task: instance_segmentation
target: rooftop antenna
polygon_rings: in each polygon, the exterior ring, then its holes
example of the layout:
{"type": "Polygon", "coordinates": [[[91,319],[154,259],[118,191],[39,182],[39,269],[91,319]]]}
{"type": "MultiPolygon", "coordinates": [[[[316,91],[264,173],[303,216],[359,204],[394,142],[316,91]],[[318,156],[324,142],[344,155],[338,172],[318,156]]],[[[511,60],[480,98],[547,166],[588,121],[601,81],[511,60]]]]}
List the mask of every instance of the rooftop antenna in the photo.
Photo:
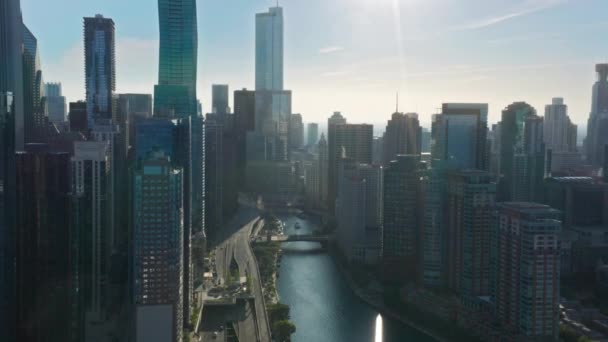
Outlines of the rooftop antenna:
{"type": "Polygon", "coordinates": [[[396,92],[396,113],[400,112],[399,111],[399,92],[396,92]]]}

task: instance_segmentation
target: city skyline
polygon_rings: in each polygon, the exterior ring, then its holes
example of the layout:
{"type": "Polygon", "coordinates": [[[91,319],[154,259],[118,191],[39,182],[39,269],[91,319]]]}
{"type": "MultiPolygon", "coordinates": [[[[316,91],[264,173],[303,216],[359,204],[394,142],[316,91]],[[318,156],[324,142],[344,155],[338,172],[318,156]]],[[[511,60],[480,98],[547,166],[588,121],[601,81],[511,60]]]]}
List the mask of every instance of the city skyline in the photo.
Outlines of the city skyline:
{"type": "MultiPolygon", "coordinates": [[[[489,102],[489,122],[497,121],[503,108],[515,101],[524,100],[540,111],[554,97],[563,97],[573,121],[583,130],[590,111],[589,92],[596,77],[592,65],[604,61],[608,52],[599,47],[599,36],[592,33],[608,25],[601,17],[602,9],[608,5],[598,0],[582,2],[554,0],[536,0],[518,1],[507,5],[471,0],[463,2],[422,2],[418,0],[396,1],[343,0],[327,3],[315,0],[304,4],[285,2],[280,4],[285,10],[285,88],[295,90],[294,111],[301,112],[308,122],[322,122],[335,110],[341,110],[351,121],[379,124],[393,112],[395,91],[400,91],[400,109],[407,112],[419,112],[422,126],[429,127],[431,116],[443,102],[489,102]],[[313,27],[306,26],[312,17],[319,22],[313,27]],[[349,100],[356,96],[362,100],[356,104],[349,100]]],[[[116,1],[99,2],[62,0],[49,4],[23,0],[24,21],[40,41],[41,60],[46,80],[62,82],[68,102],[83,99],[82,43],[79,35],[82,17],[99,13],[116,21],[117,63],[117,93],[135,92],[152,93],[157,76],[158,46],[157,8],[134,1],[127,4],[116,1]],[[65,19],[58,25],[50,25],[50,20],[58,15],[65,19]],[[57,12],[69,6],[69,15],[57,12]],[[132,18],[135,9],[139,14],[132,18]]],[[[234,0],[238,5],[198,1],[199,54],[198,96],[207,112],[211,109],[211,83],[229,84],[233,89],[254,88],[254,18],[251,14],[267,11],[274,2],[234,0]]]]}

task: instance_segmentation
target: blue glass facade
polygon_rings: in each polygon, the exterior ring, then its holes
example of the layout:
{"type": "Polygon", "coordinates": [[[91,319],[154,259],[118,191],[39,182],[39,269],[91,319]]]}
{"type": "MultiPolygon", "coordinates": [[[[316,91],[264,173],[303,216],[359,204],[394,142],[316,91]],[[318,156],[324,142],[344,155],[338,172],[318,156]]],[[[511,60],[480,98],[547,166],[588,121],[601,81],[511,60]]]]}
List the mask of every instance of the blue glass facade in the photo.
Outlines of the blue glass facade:
{"type": "Polygon", "coordinates": [[[155,86],[154,103],[155,116],[174,118],[196,115],[197,111],[196,90],[198,37],[197,32],[196,0],[158,0],[159,14],[160,45],[159,54],[159,74],[158,85],[155,86]]]}

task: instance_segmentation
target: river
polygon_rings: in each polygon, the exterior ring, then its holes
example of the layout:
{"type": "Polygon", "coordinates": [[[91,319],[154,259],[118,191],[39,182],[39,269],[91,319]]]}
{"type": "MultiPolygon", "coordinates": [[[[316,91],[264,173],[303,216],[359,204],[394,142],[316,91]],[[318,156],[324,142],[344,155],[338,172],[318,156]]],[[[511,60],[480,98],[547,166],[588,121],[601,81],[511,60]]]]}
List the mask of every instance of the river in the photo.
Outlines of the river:
{"type": "MultiPolygon", "coordinates": [[[[355,296],[330,256],[324,252],[319,252],[319,244],[306,242],[293,242],[283,244],[283,255],[279,272],[278,289],[281,302],[291,306],[291,319],[296,326],[296,332],[292,338],[292,342],[365,342],[374,341],[375,320],[378,313],[355,296]]],[[[435,342],[433,339],[399,322],[384,317],[384,342],[435,342]]],[[[278,216],[286,225],[287,234],[311,234],[315,228],[314,223],[294,216],[278,216]],[[294,229],[295,222],[300,222],[301,229],[294,229]]]]}

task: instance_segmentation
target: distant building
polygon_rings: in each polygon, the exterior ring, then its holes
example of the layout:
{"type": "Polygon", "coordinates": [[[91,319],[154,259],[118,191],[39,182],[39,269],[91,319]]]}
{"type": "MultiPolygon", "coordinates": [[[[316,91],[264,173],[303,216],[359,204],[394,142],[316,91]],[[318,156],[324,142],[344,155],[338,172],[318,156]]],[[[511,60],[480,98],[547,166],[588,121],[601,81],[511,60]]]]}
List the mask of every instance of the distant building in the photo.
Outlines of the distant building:
{"type": "Polygon", "coordinates": [[[337,240],[338,245],[349,261],[362,264],[373,265],[378,263],[380,256],[381,244],[380,240],[383,216],[383,178],[382,167],[356,163],[355,160],[346,158],[340,163],[341,167],[339,178],[338,195],[336,202],[337,240]]]}
{"type": "Polygon", "coordinates": [[[85,69],[85,83],[86,95],[87,117],[88,126],[92,127],[97,119],[102,119],[108,120],[113,118],[113,94],[115,90],[116,75],[115,56],[115,28],[113,20],[99,14],[94,17],[84,17],[84,24],[85,69]]]}
{"type": "Polygon", "coordinates": [[[229,98],[229,89],[228,85],[212,84],[212,113],[220,115],[225,115],[230,113],[229,98]]]}
{"type": "Polygon", "coordinates": [[[196,1],[190,0],[158,0],[160,44],[159,42],[159,64],[158,83],[154,89],[154,116],[169,118],[181,118],[189,116],[196,116],[198,112],[198,105],[196,94],[198,39],[196,1]]]}
{"type": "MultiPolygon", "coordinates": [[[[521,173],[526,172],[525,158],[526,154],[525,144],[524,140],[527,120],[538,118],[535,109],[525,102],[517,102],[508,106],[502,113],[502,120],[500,123],[500,174],[499,189],[497,197],[498,201],[508,201],[514,198],[513,192],[516,181],[516,176],[515,171],[521,173]],[[520,163],[516,165],[516,155],[520,156],[520,163]]],[[[538,147],[539,138],[542,143],[542,136],[527,135],[531,138],[530,145],[531,148],[538,147]]],[[[530,133],[538,132],[538,130],[530,130],[530,133]]]]}
{"type": "Polygon", "coordinates": [[[153,117],[152,116],[152,94],[136,94],[129,93],[125,94],[118,94],[116,113],[114,120],[118,123],[124,123],[121,127],[121,131],[124,132],[127,143],[127,147],[134,145],[135,127],[137,121],[153,117]]]}
{"type": "Polygon", "coordinates": [[[224,158],[223,147],[224,140],[223,133],[223,126],[216,115],[208,115],[205,124],[205,195],[207,206],[205,213],[205,223],[209,235],[216,236],[223,226],[223,211],[224,172],[226,171],[223,166],[223,156],[224,158]]]}
{"type": "Polygon", "coordinates": [[[309,147],[317,144],[319,139],[319,125],[316,123],[308,123],[307,128],[307,144],[309,147]]]}
{"type": "Polygon", "coordinates": [[[328,169],[329,173],[328,180],[328,207],[332,213],[337,195],[338,174],[342,157],[350,158],[361,164],[372,164],[372,158],[373,125],[365,124],[336,124],[332,123],[336,116],[334,113],[334,117],[330,118],[328,145],[328,169]]]}
{"type": "Polygon", "coordinates": [[[560,152],[576,152],[577,148],[577,125],[572,123],[568,114],[568,107],[564,103],[563,98],[552,98],[552,104],[545,106],[545,109],[543,139],[547,150],[551,150],[553,153],[560,152]]]}
{"type": "Polygon", "coordinates": [[[256,13],[255,69],[255,87],[256,91],[262,90],[277,91],[283,91],[283,10],[279,6],[270,8],[268,12],[256,13]]]}
{"type": "Polygon", "coordinates": [[[416,280],[419,269],[420,244],[422,240],[420,233],[422,222],[422,198],[421,177],[424,171],[419,155],[398,155],[395,160],[391,161],[384,171],[384,198],[382,248],[382,258],[385,271],[384,273],[395,280],[403,281],[407,275],[412,280],[416,280]]]}
{"type": "Polygon", "coordinates": [[[421,138],[421,129],[417,113],[408,113],[406,114],[395,112],[387,124],[383,140],[383,165],[388,165],[398,155],[418,155],[422,153],[421,138]]]}
{"type": "Polygon", "coordinates": [[[177,342],[183,339],[183,321],[189,318],[183,316],[183,300],[184,274],[188,269],[184,267],[183,250],[184,246],[183,205],[183,171],[173,167],[168,157],[159,152],[153,152],[144,160],[140,162],[133,176],[133,282],[135,313],[135,341],[148,341],[152,340],[177,342]]]}
{"type": "Polygon", "coordinates": [[[377,165],[385,165],[384,162],[384,137],[375,137],[373,138],[372,147],[372,164],[377,165]]]}
{"type": "Polygon", "coordinates": [[[293,114],[290,116],[289,131],[289,145],[291,149],[296,149],[301,148],[304,144],[304,125],[302,119],[302,114],[293,114]]]}
{"type": "Polygon", "coordinates": [[[587,162],[598,168],[604,166],[604,146],[608,144],[608,64],[597,64],[595,68],[597,75],[597,80],[593,86],[592,93],[592,104],[587,126],[587,136],[585,142],[585,146],[587,154],[587,162]]]}
{"type": "Polygon", "coordinates": [[[447,284],[449,288],[462,296],[463,300],[471,300],[479,296],[488,296],[490,292],[490,258],[493,214],[495,202],[496,188],[492,175],[484,171],[470,170],[452,172],[448,175],[447,208],[447,266],[447,284]]]}
{"type": "Polygon", "coordinates": [[[560,238],[561,224],[558,211],[545,205],[519,202],[498,203],[494,242],[492,253],[494,268],[493,272],[495,309],[497,319],[507,338],[517,341],[546,339],[547,340],[557,340],[559,331],[560,269],[560,238]]]}
{"type": "Polygon", "coordinates": [[[319,184],[319,191],[320,201],[317,205],[322,208],[326,208],[328,195],[328,146],[327,141],[324,134],[321,134],[321,137],[318,143],[318,150],[319,184]]]}
{"type": "Polygon", "coordinates": [[[87,104],[83,100],[78,102],[70,102],[69,107],[69,115],[68,115],[70,126],[70,131],[76,132],[80,132],[88,136],[87,108],[87,104]]]}
{"type": "Polygon", "coordinates": [[[543,118],[538,116],[531,116],[523,120],[523,136],[518,138],[522,140],[515,145],[511,171],[512,179],[509,194],[512,201],[527,201],[542,202],[543,194],[543,182],[549,168],[546,162],[545,146],[543,142],[543,118]]]}
{"type": "Polygon", "coordinates": [[[234,91],[234,110],[235,132],[236,136],[235,141],[235,145],[237,177],[237,181],[240,188],[245,187],[245,175],[247,156],[247,134],[254,131],[255,127],[255,91],[250,91],[245,89],[234,91]]]}
{"type": "Polygon", "coordinates": [[[62,94],[62,90],[61,83],[45,83],[45,91],[46,103],[48,118],[51,123],[62,123],[66,121],[66,98],[62,94]]]}
{"type": "Polygon", "coordinates": [[[483,104],[445,103],[442,107],[442,113],[434,116],[433,123],[433,140],[432,151],[433,159],[448,161],[450,165],[456,168],[464,168],[486,170],[488,164],[486,147],[487,139],[487,128],[488,104],[483,104]]]}

